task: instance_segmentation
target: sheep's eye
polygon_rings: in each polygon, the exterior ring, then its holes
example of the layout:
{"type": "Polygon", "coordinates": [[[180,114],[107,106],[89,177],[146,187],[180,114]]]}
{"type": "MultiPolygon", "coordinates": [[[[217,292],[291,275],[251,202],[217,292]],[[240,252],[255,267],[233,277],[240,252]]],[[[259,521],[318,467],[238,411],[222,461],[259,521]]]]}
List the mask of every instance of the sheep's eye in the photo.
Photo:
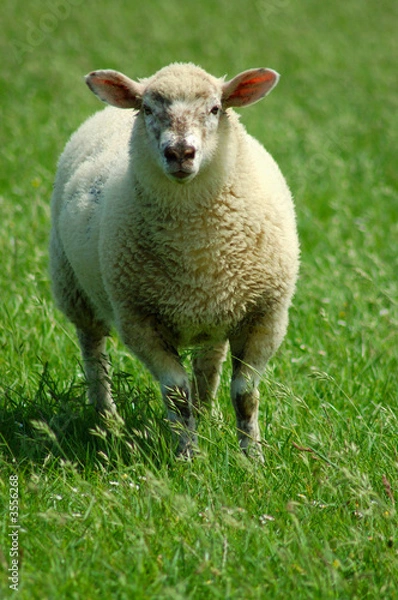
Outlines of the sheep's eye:
{"type": "Polygon", "coordinates": [[[211,114],[216,115],[219,113],[220,107],[216,105],[216,106],[213,107],[210,112],[211,114]]]}
{"type": "Polygon", "coordinates": [[[152,114],[152,110],[151,109],[148,105],[144,105],[143,108],[144,114],[146,115],[150,115],[152,114]]]}

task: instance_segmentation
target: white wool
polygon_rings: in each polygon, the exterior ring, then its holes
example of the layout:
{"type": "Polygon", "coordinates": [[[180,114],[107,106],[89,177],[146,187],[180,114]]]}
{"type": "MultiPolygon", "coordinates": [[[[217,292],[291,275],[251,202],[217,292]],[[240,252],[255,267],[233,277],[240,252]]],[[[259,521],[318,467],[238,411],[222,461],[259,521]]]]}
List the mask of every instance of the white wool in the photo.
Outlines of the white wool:
{"type": "MultiPolygon", "coordinates": [[[[108,84],[109,72],[119,82],[120,73],[104,71],[92,74],[105,83],[105,94],[111,93],[116,102],[130,102],[141,110],[109,107],[91,117],[70,139],[60,160],[52,203],[51,269],[54,293],[60,307],[76,326],[86,362],[97,360],[100,366],[96,376],[101,379],[107,371],[98,349],[113,322],[125,343],[148,367],[161,384],[171,421],[180,421],[189,429],[193,429],[192,397],[196,395],[176,354],[180,348],[199,346],[204,353],[218,358],[203,361],[197,373],[199,401],[214,395],[224,354],[221,350],[229,340],[235,358],[232,391],[241,446],[246,449],[252,440],[258,444],[257,403],[258,376],[285,336],[288,310],[297,279],[299,251],[292,196],[276,163],[259,142],[249,135],[228,103],[236,105],[224,83],[191,64],[173,64],[140,83],[131,82],[133,100],[125,100],[125,83],[117,88],[117,98],[108,84]],[[170,389],[181,393],[188,408],[170,408],[170,389]],[[227,106],[216,116],[212,106],[218,103],[227,106]],[[176,180],[177,176],[188,178],[184,184],[176,180]]],[[[108,385],[102,395],[86,364],[90,400],[101,410],[114,407],[108,385]]],[[[180,451],[188,451],[192,436],[180,434],[180,451]]]]}

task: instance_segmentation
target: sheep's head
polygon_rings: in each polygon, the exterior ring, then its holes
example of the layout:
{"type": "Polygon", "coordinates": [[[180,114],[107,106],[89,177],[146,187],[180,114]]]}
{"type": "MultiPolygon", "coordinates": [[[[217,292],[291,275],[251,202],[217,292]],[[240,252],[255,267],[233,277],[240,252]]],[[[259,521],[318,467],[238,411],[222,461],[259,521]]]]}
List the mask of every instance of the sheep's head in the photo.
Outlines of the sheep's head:
{"type": "Polygon", "coordinates": [[[201,168],[210,162],[217,146],[219,123],[225,117],[228,107],[243,107],[258,101],[268,93],[278,82],[279,76],[274,70],[261,68],[245,71],[227,82],[212,76],[202,69],[191,64],[175,63],[164,68],[150,78],[136,82],[118,72],[110,70],[95,71],[86,76],[86,83],[101,100],[120,108],[133,108],[139,111],[145,127],[149,144],[155,160],[168,178],[176,182],[183,183],[189,182],[197,175],[201,168]]]}

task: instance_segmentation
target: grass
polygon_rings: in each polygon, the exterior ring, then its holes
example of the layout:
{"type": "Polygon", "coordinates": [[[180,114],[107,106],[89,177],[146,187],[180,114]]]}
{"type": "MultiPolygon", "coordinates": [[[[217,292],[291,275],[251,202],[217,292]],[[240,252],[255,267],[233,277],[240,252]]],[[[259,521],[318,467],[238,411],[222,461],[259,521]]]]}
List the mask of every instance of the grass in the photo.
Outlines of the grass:
{"type": "Polygon", "coordinates": [[[114,3],[66,0],[56,3],[5,1],[2,10],[1,142],[0,207],[1,296],[0,327],[0,597],[47,600],[84,598],[153,599],[351,599],[395,598],[398,592],[397,445],[398,208],[394,135],[397,129],[396,82],[396,3],[352,0],[327,6],[312,0],[300,5],[288,0],[238,2],[234,0],[188,2],[114,3]],[[271,66],[283,74],[280,85],[264,102],[242,112],[242,120],[278,160],[295,195],[302,248],[302,269],[286,342],[270,364],[262,385],[261,425],[264,437],[265,466],[249,462],[237,451],[232,410],[228,398],[229,364],[224,371],[217,414],[203,417],[199,430],[201,453],[192,464],[175,460],[157,386],[115,338],[110,343],[116,397],[122,419],[107,432],[84,401],[84,383],[73,329],[53,307],[47,270],[49,201],[57,157],[69,135],[99,105],[83,86],[81,76],[92,69],[113,67],[135,77],[145,76],[173,60],[192,60],[217,75],[232,75],[248,67],[271,66]],[[10,589],[10,476],[18,475],[19,571],[18,592],[10,589]]]}

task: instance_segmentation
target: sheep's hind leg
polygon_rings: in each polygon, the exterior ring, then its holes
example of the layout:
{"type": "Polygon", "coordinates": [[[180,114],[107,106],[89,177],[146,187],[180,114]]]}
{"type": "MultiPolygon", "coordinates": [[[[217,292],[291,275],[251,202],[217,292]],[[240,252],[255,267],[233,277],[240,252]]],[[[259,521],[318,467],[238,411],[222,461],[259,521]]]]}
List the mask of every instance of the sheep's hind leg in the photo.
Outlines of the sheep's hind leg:
{"type": "Polygon", "coordinates": [[[215,346],[202,348],[198,350],[193,359],[193,381],[194,401],[195,409],[199,411],[210,408],[212,402],[216,395],[219,384],[223,364],[226,357],[228,346],[228,342],[224,342],[215,346]]]}
{"type": "Polygon", "coordinates": [[[109,413],[116,414],[116,407],[111,394],[111,386],[109,374],[109,361],[105,350],[106,340],[106,336],[104,332],[78,329],[77,332],[83,358],[85,374],[88,386],[88,393],[89,403],[94,405],[98,412],[102,414],[109,413]]]}
{"type": "Polygon", "coordinates": [[[190,387],[188,381],[177,384],[173,383],[167,384],[161,383],[161,387],[163,398],[167,411],[167,418],[170,423],[171,429],[178,441],[177,455],[183,457],[188,458],[192,457],[197,447],[196,425],[193,413],[193,407],[190,387]]]}
{"type": "Polygon", "coordinates": [[[51,235],[50,256],[50,268],[54,295],[60,308],[76,327],[82,353],[85,373],[88,386],[88,392],[89,402],[94,405],[99,412],[104,413],[108,411],[115,414],[116,410],[111,394],[111,388],[108,374],[109,368],[108,358],[105,352],[105,341],[110,329],[105,322],[96,318],[94,309],[85,293],[81,290],[75,274],[66,256],[56,231],[54,228],[51,235]]]}

